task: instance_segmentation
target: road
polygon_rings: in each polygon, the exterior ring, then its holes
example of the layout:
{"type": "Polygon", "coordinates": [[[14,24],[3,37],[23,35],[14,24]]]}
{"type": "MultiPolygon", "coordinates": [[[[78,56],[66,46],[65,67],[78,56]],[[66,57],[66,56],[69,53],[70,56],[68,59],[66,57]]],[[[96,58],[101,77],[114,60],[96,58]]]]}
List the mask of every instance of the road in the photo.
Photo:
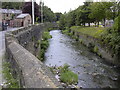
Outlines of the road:
{"type": "Polygon", "coordinates": [[[6,61],[5,60],[5,50],[6,52],[5,45],[5,33],[8,31],[13,31],[19,29],[17,28],[9,28],[5,31],[0,31],[0,90],[1,88],[4,84],[5,83],[5,79],[3,79],[2,70],[2,62],[6,61]]]}

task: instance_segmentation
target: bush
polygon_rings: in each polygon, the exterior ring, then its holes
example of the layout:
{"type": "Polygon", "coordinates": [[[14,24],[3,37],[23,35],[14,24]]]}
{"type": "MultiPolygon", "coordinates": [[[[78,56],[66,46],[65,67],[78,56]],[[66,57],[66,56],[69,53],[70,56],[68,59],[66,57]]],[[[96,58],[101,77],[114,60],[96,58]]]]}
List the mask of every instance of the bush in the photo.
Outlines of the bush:
{"type": "Polygon", "coordinates": [[[60,72],[63,73],[67,72],[69,69],[67,68],[71,67],[67,64],[63,64],[65,65],[61,68],[60,72]]]}
{"type": "Polygon", "coordinates": [[[115,21],[113,28],[114,26],[114,30],[120,33],[120,16],[116,17],[118,18],[115,18],[114,22],[115,21]]]}
{"type": "Polygon", "coordinates": [[[68,84],[74,84],[78,82],[78,75],[73,72],[69,70],[69,65],[67,64],[63,64],[65,65],[61,68],[60,73],[60,80],[65,83],[68,84]]]}
{"type": "Polygon", "coordinates": [[[46,50],[49,45],[49,42],[46,40],[42,40],[41,44],[41,48],[46,50]]]}
{"type": "Polygon", "coordinates": [[[60,80],[65,83],[70,84],[74,84],[78,82],[78,75],[69,70],[69,71],[64,72],[66,73],[61,73],[60,80]]]}
{"type": "Polygon", "coordinates": [[[42,38],[44,39],[42,40],[47,40],[53,37],[48,33],[50,32],[44,32],[42,38]]]}
{"type": "Polygon", "coordinates": [[[115,18],[114,22],[115,20],[115,22],[113,26],[114,27],[109,28],[106,33],[102,34],[101,36],[103,43],[107,45],[110,51],[111,49],[112,51],[112,56],[114,56],[114,55],[118,57],[119,60],[120,52],[120,16],[116,18],[115,18]]]}

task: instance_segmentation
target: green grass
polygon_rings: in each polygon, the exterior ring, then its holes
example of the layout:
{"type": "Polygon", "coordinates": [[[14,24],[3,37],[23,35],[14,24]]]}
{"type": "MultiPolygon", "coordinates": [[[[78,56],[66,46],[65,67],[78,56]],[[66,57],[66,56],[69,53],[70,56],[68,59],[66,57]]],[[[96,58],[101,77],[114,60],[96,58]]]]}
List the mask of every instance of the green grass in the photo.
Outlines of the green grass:
{"type": "Polygon", "coordinates": [[[7,81],[5,84],[7,84],[7,88],[20,88],[18,83],[17,79],[14,79],[11,73],[12,71],[12,69],[10,67],[10,63],[6,62],[4,62],[3,65],[3,74],[5,78],[7,81]]]}
{"type": "Polygon", "coordinates": [[[42,40],[47,40],[53,37],[48,33],[50,32],[44,32],[42,38],[44,39],[42,40]]]}
{"type": "Polygon", "coordinates": [[[78,75],[72,72],[72,71],[68,71],[66,72],[61,74],[60,79],[62,82],[69,84],[74,84],[78,82],[78,75]]]}
{"type": "Polygon", "coordinates": [[[71,30],[76,32],[80,32],[87,35],[97,38],[100,38],[101,34],[102,34],[106,32],[106,28],[102,27],[87,27],[77,26],[73,26],[72,25],[71,30]]]}
{"type": "Polygon", "coordinates": [[[70,84],[74,84],[78,82],[78,75],[73,72],[71,70],[70,71],[68,67],[70,66],[66,64],[61,68],[60,73],[60,80],[65,83],[69,85],[70,84]]]}

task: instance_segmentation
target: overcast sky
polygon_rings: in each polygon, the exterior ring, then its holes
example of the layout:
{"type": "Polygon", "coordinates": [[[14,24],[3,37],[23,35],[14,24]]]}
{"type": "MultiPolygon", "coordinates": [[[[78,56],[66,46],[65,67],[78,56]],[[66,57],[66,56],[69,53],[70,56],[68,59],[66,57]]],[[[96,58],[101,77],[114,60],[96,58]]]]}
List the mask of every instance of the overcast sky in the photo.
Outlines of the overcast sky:
{"type": "MultiPolygon", "coordinates": [[[[69,9],[73,10],[83,4],[84,1],[82,0],[43,0],[45,5],[52,9],[54,12],[60,12],[64,13],[66,11],[67,12],[71,10],[69,9]]],[[[39,2],[39,0],[36,0],[36,2],[39,2]]]]}
{"type": "MultiPolygon", "coordinates": [[[[47,7],[52,8],[50,9],[54,12],[62,12],[62,13],[70,11],[70,9],[73,10],[80,6],[81,5],[83,5],[84,0],[41,0],[44,1],[44,5],[49,6],[47,7]]],[[[36,0],[36,1],[39,5],[40,0],[36,0]]],[[[25,0],[27,1],[29,0],[25,0]]]]}

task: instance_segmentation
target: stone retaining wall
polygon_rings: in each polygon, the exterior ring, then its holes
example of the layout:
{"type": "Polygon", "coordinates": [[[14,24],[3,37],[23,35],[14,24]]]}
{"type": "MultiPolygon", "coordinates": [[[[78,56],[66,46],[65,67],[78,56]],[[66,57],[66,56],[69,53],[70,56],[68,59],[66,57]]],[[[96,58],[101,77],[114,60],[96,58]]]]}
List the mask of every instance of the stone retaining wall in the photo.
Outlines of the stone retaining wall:
{"type": "Polygon", "coordinates": [[[118,65],[120,64],[118,60],[117,56],[113,55],[111,49],[110,51],[106,45],[102,45],[101,42],[101,40],[97,38],[95,38],[91,36],[89,36],[85,34],[78,32],[73,32],[71,29],[71,33],[73,33],[77,38],[81,39],[83,44],[90,48],[92,48],[92,49],[96,46],[98,49],[97,53],[99,53],[102,57],[103,58],[109,63],[115,64],[118,65]]]}
{"type": "MultiPolygon", "coordinates": [[[[36,42],[36,41],[41,39],[42,33],[46,26],[44,25],[46,24],[41,24],[43,25],[37,25],[24,28],[21,28],[15,31],[11,31],[6,33],[5,42],[6,40],[6,49],[7,61],[10,62],[11,66],[13,70],[13,74],[14,78],[16,78],[19,82],[20,87],[27,88],[57,88],[62,86],[60,84],[51,72],[49,68],[42,63],[41,61],[36,58],[33,54],[37,54],[35,52],[34,46],[36,42]],[[34,40],[32,40],[32,38],[34,35],[34,40]],[[33,44],[30,46],[28,45],[33,44]]],[[[39,49],[38,47],[37,49],[39,49]]]]}

